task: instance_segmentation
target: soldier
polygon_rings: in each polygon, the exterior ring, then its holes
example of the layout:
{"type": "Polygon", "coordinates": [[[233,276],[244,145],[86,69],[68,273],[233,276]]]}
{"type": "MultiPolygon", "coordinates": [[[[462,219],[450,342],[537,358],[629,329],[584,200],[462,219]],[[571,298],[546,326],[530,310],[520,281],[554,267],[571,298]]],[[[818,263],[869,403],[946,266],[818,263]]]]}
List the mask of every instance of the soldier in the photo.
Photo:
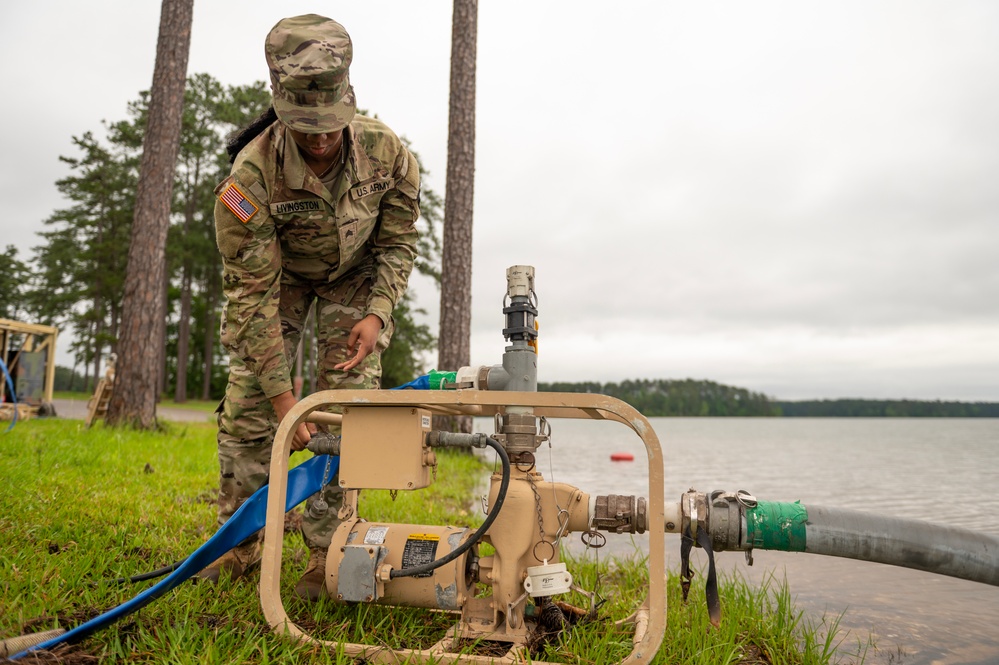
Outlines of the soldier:
{"type": "MultiPolygon", "coordinates": [[[[219,523],[224,523],[249,496],[267,482],[273,437],[277,424],[295,404],[289,367],[298,350],[307,313],[315,302],[319,346],[318,389],[379,387],[381,352],[387,347],[393,330],[392,311],[405,290],[416,254],[419,183],[419,164],[400,140],[383,122],[355,114],[355,97],[348,75],[353,46],[343,26],[318,14],[281,19],[264,42],[274,106],[229,142],[232,173],[217,186],[215,213],[217,241],[224,263],[223,286],[227,299],[221,322],[221,339],[230,354],[229,384],[218,410],[218,451],[220,466],[219,523]]],[[[344,497],[334,480],[321,494],[329,508],[317,520],[313,515],[322,511],[318,493],[308,500],[302,533],[310,550],[308,568],[294,589],[299,596],[315,601],[325,586],[325,557],[344,497]]],[[[256,535],[209,566],[199,576],[216,582],[223,571],[238,579],[259,559],[260,546],[256,535]]],[[[302,451],[316,429],[303,423],[296,432],[291,448],[302,451]]]]}

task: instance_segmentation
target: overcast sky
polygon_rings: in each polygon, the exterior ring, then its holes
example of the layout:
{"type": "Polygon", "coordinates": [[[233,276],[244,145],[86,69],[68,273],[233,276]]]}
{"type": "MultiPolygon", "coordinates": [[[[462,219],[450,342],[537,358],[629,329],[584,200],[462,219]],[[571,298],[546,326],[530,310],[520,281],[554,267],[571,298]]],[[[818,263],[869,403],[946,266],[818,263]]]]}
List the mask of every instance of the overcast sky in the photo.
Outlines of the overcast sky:
{"type": "MultiPolygon", "coordinates": [[[[783,398],[864,397],[999,400],[999,2],[951,0],[947,2],[656,2],[482,2],[479,11],[472,364],[497,364],[503,351],[501,307],[508,265],[536,266],[541,328],[539,380],[617,381],[629,378],[706,378],[783,398]]],[[[51,211],[65,206],[53,183],[67,173],[58,156],[74,156],[71,138],[126,117],[126,105],[152,81],[160,3],[153,0],[33,0],[0,8],[0,54],[7,93],[0,114],[0,186],[5,206],[0,245],[15,244],[26,257],[51,211]]],[[[359,103],[411,140],[432,175],[423,184],[443,194],[445,185],[451,12],[449,2],[284,2],[196,0],[189,73],[208,72],[225,84],[240,85],[267,78],[262,45],[267,31],[283,16],[316,11],[341,21],[355,42],[351,76],[359,103]]],[[[436,328],[438,295],[431,285],[416,279],[412,285],[436,328]]]]}

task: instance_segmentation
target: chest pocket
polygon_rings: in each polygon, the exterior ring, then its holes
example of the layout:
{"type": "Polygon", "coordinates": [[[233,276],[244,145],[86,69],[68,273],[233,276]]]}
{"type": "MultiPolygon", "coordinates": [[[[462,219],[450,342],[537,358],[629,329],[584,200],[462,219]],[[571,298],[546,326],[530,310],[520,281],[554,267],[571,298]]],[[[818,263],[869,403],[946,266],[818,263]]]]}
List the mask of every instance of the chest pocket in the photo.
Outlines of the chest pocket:
{"type": "Polygon", "coordinates": [[[332,213],[322,199],[304,199],[270,204],[270,211],[280,239],[283,255],[295,258],[317,258],[336,257],[338,250],[338,241],[336,228],[332,213]]]}

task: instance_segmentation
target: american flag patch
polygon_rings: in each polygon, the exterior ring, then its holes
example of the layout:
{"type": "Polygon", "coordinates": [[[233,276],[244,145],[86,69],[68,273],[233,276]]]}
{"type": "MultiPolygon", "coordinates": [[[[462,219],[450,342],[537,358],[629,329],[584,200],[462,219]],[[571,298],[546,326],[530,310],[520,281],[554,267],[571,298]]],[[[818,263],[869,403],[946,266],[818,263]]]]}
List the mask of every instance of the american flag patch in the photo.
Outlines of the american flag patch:
{"type": "Polygon", "coordinates": [[[230,183],[218,196],[219,199],[241,222],[246,223],[258,210],[257,206],[247,199],[235,184],[230,183]]]}

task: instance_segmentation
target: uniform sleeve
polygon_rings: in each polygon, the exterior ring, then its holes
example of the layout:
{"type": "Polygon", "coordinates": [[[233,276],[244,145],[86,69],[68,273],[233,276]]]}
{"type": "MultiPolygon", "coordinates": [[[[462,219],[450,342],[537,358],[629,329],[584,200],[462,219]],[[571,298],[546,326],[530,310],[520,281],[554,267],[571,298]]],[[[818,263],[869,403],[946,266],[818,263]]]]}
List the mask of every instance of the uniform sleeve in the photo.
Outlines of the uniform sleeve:
{"type": "Polygon", "coordinates": [[[269,210],[253,192],[263,190],[247,173],[236,173],[222,182],[216,190],[215,218],[217,242],[223,259],[223,291],[227,299],[222,318],[221,341],[230,353],[241,360],[256,377],[265,395],[272,397],[292,389],[289,364],[285,355],[279,312],[281,273],[282,268],[280,246],[269,210]]]}
{"type": "Polygon", "coordinates": [[[405,292],[415,259],[418,237],[415,223],[420,214],[419,201],[420,182],[419,165],[410,151],[403,147],[394,165],[393,176],[396,184],[381,200],[378,227],[373,237],[371,250],[376,260],[376,273],[365,314],[376,314],[382,320],[383,326],[387,326],[394,308],[405,292]]]}

